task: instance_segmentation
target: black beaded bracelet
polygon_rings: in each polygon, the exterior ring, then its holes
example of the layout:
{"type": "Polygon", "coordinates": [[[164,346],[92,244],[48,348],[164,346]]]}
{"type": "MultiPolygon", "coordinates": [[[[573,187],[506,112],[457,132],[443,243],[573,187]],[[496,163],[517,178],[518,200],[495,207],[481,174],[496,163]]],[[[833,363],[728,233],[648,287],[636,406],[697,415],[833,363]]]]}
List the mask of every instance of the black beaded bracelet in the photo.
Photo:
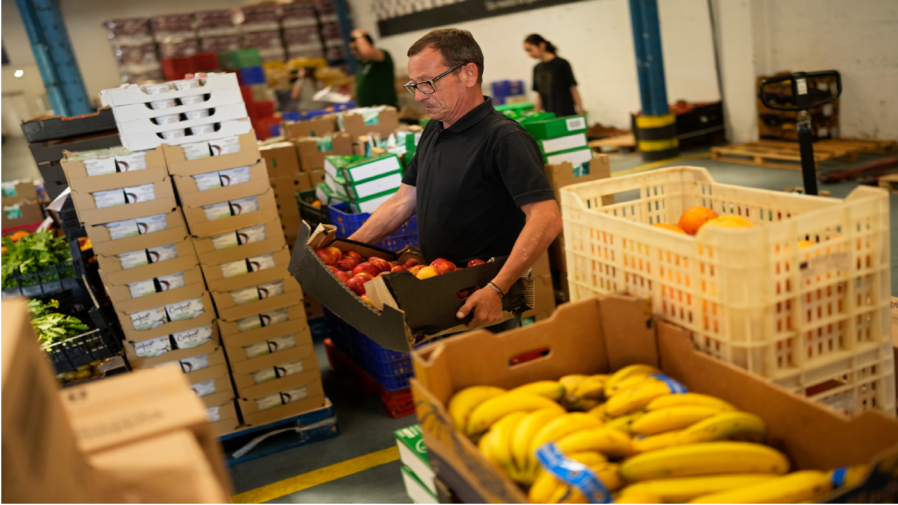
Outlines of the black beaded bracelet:
{"type": "Polygon", "coordinates": [[[500,297],[504,298],[506,295],[499,287],[492,282],[489,282],[488,285],[498,292],[500,295],[500,297]]]}

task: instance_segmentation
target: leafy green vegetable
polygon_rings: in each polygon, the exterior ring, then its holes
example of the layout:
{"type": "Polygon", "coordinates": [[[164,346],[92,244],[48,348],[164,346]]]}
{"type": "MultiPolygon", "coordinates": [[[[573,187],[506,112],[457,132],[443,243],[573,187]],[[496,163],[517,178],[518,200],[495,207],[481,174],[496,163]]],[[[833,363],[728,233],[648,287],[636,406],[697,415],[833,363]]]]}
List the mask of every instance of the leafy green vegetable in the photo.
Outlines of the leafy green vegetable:
{"type": "Polygon", "coordinates": [[[38,336],[42,348],[86,332],[90,328],[73,316],[61,314],[52,309],[59,309],[59,301],[51,300],[45,304],[37,299],[31,299],[28,304],[28,310],[32,317],[31,324],[38,336]]]}
{"type": "MultiPolygon", "coordinates": [[[[25,236],[14,242],[8,237],[2,238],[2,244],[7,248],[2,260],[2,279],[0,283],[3,289],[18,287],[14,276],[39,273],[55,265],[72,261],[71,251],[65,237],[53,237],[50,231],[44,231],[25,236]]],[[[46,282],[59,280],[56,271],[40,275],[40,280],[46,282]]],[[[34,285],[38,282],[37,278],[22,279],[23,285],[34,285]]]]}

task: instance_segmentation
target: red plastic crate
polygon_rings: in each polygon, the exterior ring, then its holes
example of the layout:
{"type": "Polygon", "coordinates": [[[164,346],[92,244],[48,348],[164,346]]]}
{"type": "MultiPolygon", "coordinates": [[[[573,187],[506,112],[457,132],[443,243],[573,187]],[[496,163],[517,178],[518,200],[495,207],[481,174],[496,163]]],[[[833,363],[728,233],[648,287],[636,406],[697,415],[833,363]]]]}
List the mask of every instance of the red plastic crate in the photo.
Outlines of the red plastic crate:
{"type": "Polygon", "coordinates": [[[12,226],[4,228],[0,231],[0,236],[7,236],[12,235],[20,231],[26,231],[31,233],[35,233],[39,227],[43,224],[43,221],[37,221],[39,222],[30,223],[16,226],[12,226]]]}
{"type": "Polygon", "coordinates": [[[252,88],[248,86],[241,86],[240,88],[244,103],[245,103],[248,111],[253,110],[252,104],[254,103],[253,92],[252,88]]]}
{"type": "Polygon", "coordinates": [[[177,57],[175,58],[167,58],[162,60],[162,66],[164,75],[167,80],[177,80],[184,79],[186,74],[191,74],[197,72],[195,60],[191,57],[177,57]]]}
{"type": "Polygon", "coordinates": [[[281,119],[277,117],[269,117],[267,118],[261,118],[257,119],[251,118],[251,122],[259,140],[264,140],[271,137],[271,126],[276,125],[281,123],[281,119]]]}
{"type": "Polygon", "coordinates": [[[395,418],[401,417],[415,413],[414,402],[410,388],[393,392],[385,391],[371,376],[334,346],[330,339],[324,339],[328,361],[335,370],[349,372],[357,388],[363,393],[379,392],[386,412],[390,417],[395,418]]]}
{"type": "Polygon", "coordinates": [[[219,64],[217,54],[212,52],[208,52],[204,53],[198,53],[193,56],[195,69],[200,72],[217,70],[219,68],[219,64]]]}
{"type": "Polygon", "coordinates": [[[253,107],[255,110],[255,118],[260,119],[273,117],[275,110],[275,105],[273,101],[260,101],[254,103],[253,107]]]}

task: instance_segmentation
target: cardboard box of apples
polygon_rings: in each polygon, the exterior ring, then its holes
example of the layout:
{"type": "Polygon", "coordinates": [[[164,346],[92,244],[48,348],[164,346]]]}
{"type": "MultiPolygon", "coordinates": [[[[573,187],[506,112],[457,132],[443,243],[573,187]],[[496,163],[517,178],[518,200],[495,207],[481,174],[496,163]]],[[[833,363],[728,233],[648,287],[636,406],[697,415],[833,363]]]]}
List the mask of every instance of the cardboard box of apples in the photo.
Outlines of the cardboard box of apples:
{"type": "MultiPolygon", "coordinates": [[[[465,325],[472,316],[460,321],[455,316],[466,297],[492,280],[504,264],[506,257],[475,260],[463,269],[444,259],[434,259],[429,264],[417,249],[410,247],[396,253],[365,244],[336,237],[334,225],[320,225],[312,232],[307,223],[303,222],[288,269],[304,289],[331,311],[383,347],[405,353],[416,345],[436,336],[466,331],[465,325]]],[[[532,279],[522,278],[512,286],[503,301],[503,320],[533,307],[535,297],[532,279]]]]}

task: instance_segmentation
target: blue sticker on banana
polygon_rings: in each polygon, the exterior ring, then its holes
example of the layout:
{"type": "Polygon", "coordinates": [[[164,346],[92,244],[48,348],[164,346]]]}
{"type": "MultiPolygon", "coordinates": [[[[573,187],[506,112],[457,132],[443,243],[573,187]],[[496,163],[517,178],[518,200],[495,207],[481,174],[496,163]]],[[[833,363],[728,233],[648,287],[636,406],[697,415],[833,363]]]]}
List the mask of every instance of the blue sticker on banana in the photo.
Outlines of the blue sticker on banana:
{"type": "Polygon", "coordinates": [[[651,374],[650,376],[659,380],[665,383],[668,387],[672,394],[683,394],[688,393],[688,389],[677,381],[665,375],[655,373],[657,374],[651,374]]]}
{"type": "Polygon", "coordinates": [[[537,452],[537,457],[544,469],[582,493],[587,499],[589,503],[611,503],[611,494],[599,478],[588,466],[567,457],[559,450],[555,444],[550,442],[539,448],[537,452]]]}

